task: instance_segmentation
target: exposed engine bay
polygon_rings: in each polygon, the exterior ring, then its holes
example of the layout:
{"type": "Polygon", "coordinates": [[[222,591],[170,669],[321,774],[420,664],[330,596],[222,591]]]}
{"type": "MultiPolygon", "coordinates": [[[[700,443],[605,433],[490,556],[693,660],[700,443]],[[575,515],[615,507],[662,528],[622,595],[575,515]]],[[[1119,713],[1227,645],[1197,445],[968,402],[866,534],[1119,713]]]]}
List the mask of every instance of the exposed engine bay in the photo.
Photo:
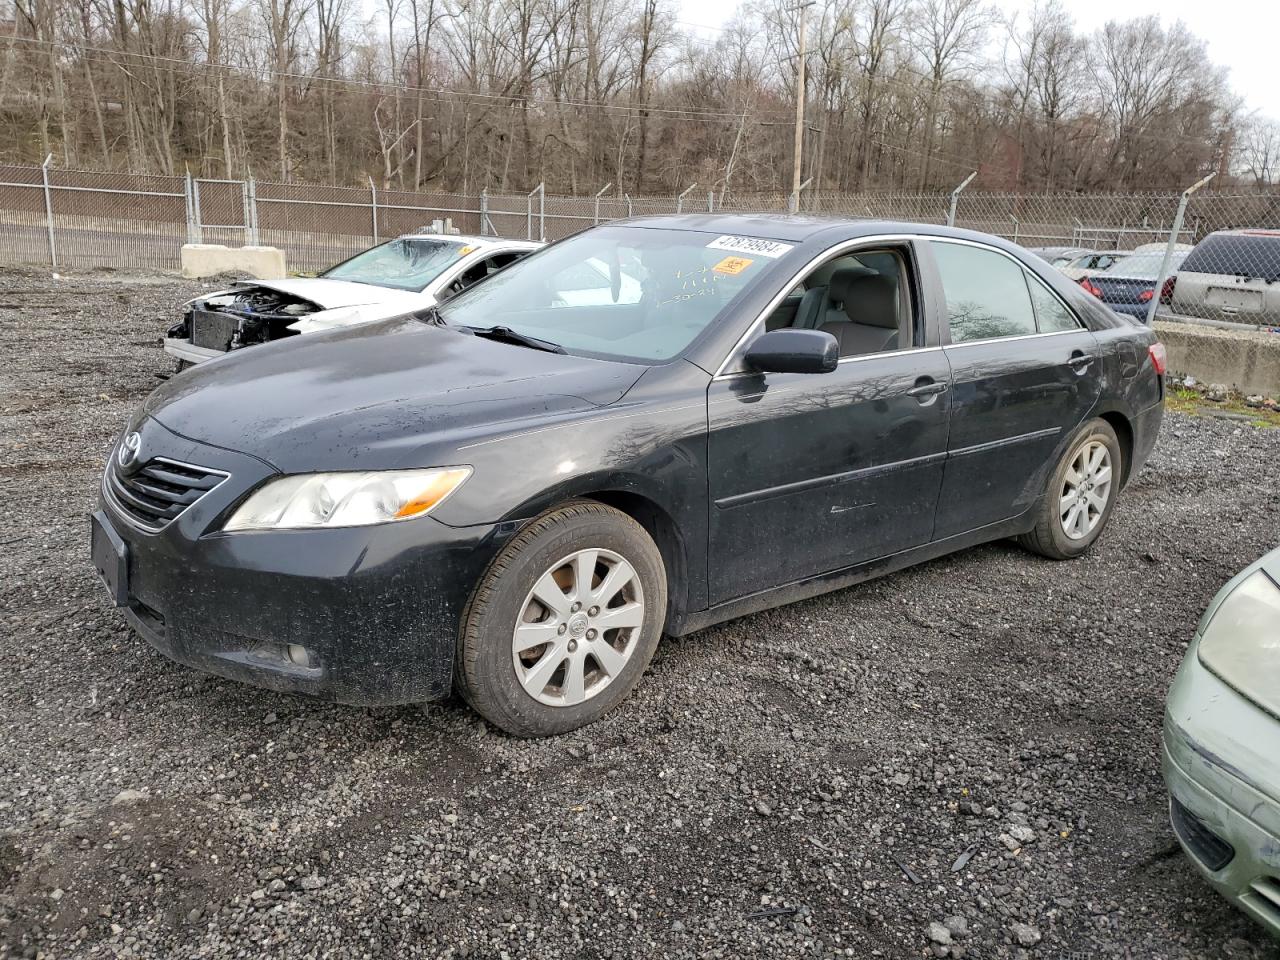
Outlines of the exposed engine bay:
{"type": "Polygon", "coordinates": [[[322,309],[319,305],[284,292],[256,285],[246,286],[192,301],[181,322],[170,327],[167,337],[190,341],[195,346],[224,352],[296,335],[300,332],[289,328],[300,319],[322,309]]]}

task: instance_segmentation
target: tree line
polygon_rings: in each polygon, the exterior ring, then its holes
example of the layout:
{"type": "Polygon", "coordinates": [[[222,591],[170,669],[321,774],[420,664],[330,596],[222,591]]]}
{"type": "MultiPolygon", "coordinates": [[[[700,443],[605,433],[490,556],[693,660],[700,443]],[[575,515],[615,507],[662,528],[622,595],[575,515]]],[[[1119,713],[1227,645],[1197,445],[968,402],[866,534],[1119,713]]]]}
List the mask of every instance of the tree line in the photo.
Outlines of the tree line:
{"type": "MultiPolygon", "coordinates": [[[[794,0],[745,4],[728,23],[715,28],[681,22],[674,0],[14,0],[7,21],[0,2],[0,160],[38,163],[51,154],[60,166],[216,177],[377,184],[384,189],[515,192],[544,183],[550,193],[675,193],[694,183],[723,195],[789,190],[800,16],[794,0]]],[[[1179,189],[1209,171],[1265,188],[1280,180],[1280,126],[1247,113],[1203,43],[1182,24],[1142,16],[1083,31],[1056,0],[1006,18],[980,0],[817,0],[806,13],[804,173],[814,191],[948,190],[975,169],[979,188],[1014,191],[1135,191],[1179,189]]]]}

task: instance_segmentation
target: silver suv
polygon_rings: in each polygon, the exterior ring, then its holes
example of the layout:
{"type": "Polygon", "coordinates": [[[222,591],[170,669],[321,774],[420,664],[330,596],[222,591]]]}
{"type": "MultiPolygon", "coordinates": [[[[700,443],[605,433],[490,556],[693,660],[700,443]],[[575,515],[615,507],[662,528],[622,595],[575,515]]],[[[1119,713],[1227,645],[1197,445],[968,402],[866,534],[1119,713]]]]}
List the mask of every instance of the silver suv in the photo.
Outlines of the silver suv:
{"type": "Polygon", "coordinates": [[[1280,230],[1241,229],[1220,231],[1210,234],[1195,247],[1178,269],[1172,295],[1171,312],[1182,315],[1217,320],[1280,325],[1280,230]]]}

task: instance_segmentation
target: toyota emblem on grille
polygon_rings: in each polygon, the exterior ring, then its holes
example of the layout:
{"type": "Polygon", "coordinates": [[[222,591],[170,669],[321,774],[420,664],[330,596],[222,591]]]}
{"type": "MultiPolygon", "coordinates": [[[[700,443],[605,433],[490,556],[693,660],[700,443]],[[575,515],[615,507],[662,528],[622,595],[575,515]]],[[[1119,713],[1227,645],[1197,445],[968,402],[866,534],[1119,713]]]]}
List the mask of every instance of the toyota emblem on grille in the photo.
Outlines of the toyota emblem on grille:
{"type": "Polygon", "coordinates": [[[120,468],[127,468],[137,460],[140,448],[141,440],[139,433],[133,432],[124,437],[117,450],[117,462],[120,468]]]}

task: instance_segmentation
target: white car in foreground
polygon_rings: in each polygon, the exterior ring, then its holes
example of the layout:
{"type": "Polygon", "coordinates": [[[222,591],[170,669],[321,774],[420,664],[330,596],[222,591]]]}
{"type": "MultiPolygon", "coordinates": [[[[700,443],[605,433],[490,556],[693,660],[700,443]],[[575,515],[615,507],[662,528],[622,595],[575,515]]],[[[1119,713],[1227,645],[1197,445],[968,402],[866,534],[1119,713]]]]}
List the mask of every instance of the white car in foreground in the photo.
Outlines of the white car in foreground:
{"type": "Polygon", "coordinates": [[[183,320],[169,329],[163,349],[183,366],[215,358],[233,350],[294,335],[392,317],[429,308],[543,246],[535,241],[435,234],[409,234],[378,245],[334,266],[317,277],[242,281],[228,288],[194,299],[185,305],[183,320]]]}

